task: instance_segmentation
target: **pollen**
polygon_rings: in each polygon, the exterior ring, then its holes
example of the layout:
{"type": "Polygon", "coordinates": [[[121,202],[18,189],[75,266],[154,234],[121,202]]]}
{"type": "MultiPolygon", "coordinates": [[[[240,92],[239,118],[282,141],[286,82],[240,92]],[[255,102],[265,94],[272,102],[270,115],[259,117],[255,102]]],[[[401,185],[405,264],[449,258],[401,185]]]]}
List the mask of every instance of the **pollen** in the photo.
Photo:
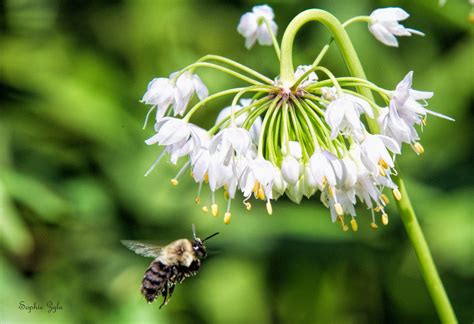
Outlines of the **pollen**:
{"type": "Polygon", "coordinates": [[[379,173],[381,176],[385,177],[386,175],[386,173],[383,167],[379,165],[378,167],[379,173]]]}
{"type": "Polygon", "coordinates": [[[231,219],[231,214],[230,212],[226,212],[224,216],[224,224],[226,224],[226,225],[230,223],[231,219]]]}
{"type": "Polygon", "coordinates": [[[419,155],[419,154],[423,154],[424,152],[424,148],[419,142],[415,142],[417,143],[414,143],[412,147],[413,147],[414,151],[419,155]]]}
{"type": "Polygon", "coordinates": [[[209,177],[207,172],[204,177],[204,180],[206,184],[209,182],[209,177]]]}
{"type": "Polygon", "coordinates": [[[389,167],[387,163],[382,159],[379,160],[379,165],[384,169],[388,169],[389,167]]]}
{"type": "Polygon", "coordinates": [[[194,200],[195,204],[200,204],[201,200],[200,197],[196,197],[194,200]]]}
{"type": "Polygon", "coordinates": [[[227,201],[230,197],[229,192],[226,190],[224,192],[224,197],[227,201]]]}
{"type": "Polygon", "coordinates": [[[390,203],[389,199],[385,194],[381,194],[381,195],[380,197],[385,204],[389,204],[390,203]]]}
{"type": "Polygon", "coordinates": [[[351,223],[352,230],[355,232],[358,231],[358,224],[355,218],[352,218],[351,223]]]}
{"type": "Polygon", "coordinates": [[[211,205],[211,212],[214,217],[217,217],[218,215],[218,205],[214,203],[214,204],[211,205]]]}
{"type": "Polygon", "coordinates": [[[374,209],[375,212],[380,212],[381,210],[382,209],[378,206],[377,205],[374,209]]]}
{"type": "Polygon", "coordinates": [[[388,214],[384,213],[382,215],[382,221],[383,225],[388,225],[389,221],[388,214]]]}
{"type": "Polygon", "coordinates": [[[399,190],[398,189],[394,189],[393,192],[393,196],[394,196],[396,200],[400,201],[402,197],[402,196],[399,190]]]}
{"type": "Polygon", "coordinates": [[[370,227],[374,230],[376,230],[378,227],[376,223],[372,222],[370,225],[370,227]]]}
{"type": "Polygon", "coordinates": [[[257,180],[254,184],[252,191],[253,192],[257,195],[258,191],[260,187],[260,185],[258,181],[257,180]]]}
{"type": "Polygon", "coordinates": [[[270,201],[267,201],[266,206],[267,211],[268,215],[272,215],[272,206],[270,201]]]}
{"type": "Polygon", "coordinates": [[[204,213],[208,213],[208,211],[209,211],[207,206],[203,206],[202,209],[202,210],[204,213]]]}
{"type": "Polygon", "coordinates": [[[257,198],[261,200],[265,200],[265,194],[263,189],[261,185],[260,184],[257,194],[257,198]]]}
{"type": "Polygon", "coordinates": [[[179,183],[179,181],[175,178],[174,178],[170,180],[170,182],[173,186],[177,186],[179,183]]]}
{"type": "Polygon", "coordinates": [[[334,204],[334,208],[335,210],[337,215],[340,216],[344,215],[344,213],[342,207],[340,203],[336,203],[334,204]]]}

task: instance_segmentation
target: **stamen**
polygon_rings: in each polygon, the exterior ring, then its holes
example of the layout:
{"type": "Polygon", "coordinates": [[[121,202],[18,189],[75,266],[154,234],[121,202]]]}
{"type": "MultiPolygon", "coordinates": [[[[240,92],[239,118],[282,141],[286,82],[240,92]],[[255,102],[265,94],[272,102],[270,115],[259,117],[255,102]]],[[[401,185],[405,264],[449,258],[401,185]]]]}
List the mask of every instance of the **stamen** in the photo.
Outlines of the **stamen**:
{"type": "Polygon", "coordinates": [[[230,212],[226,212],[224,216],[224,224],[228,225],[230,223],[231,219],[231,214],[230,212]]]}
{"type": "Polygon", "coordinates": [[[229,200],[230,196],[229,193],[226,189],[224,192],[224,197],[225,199],[230,201],[230,198],[229,200]]]}
{"type": "Polygon", "coordinates": [[[208,207],[207,206],[203,206],[202,209],[202,210],[204,213],[208,213],[208,207]]]}
{"type": "Polygon", "coordinates": [[[384,213],[382,215],[382,221],[383,225],[387,225],[389,223],[388,214],[384,213]]]}
{"type": "Polygon", "coordinates": [[[378,167],[379,173],[381,176],[385,177],[386,175],[386,173],[383,167],[379,165],[378,167]]]}
{"type": "Polygon", "coordinates": [[[190,161],[189,161],[185,163],[182,168],[181,168],[173,179],[171,179],[171,183],[173,186],[177,186],[179,184],[178,180],[180,176],[184,173],[191,163],[190,161]]]}
{"type": "Polygon", "coordinates": [[[214,217],[217,217],[218,215],[218,205],[214,203],[214,204],[211,205],[211,212],[214,217]]]}
{"type": "Polygon", "coordinates": [[[212,197],[211,195],[212,199],[211,212],[214,217],[218,216],[218,206],[215,202],[215,194],[213,190],[212,193],[212,197]]]}
{"type": "Polygon", "coordinates": [[[199,184],[197,193],[195,198],[195,202],[196,204],[200,204],[201,199],[200,198],[202,187],[202,182],[199,183],[199,184]]]}
{"type": "Polygon", "coordinates": [[[254,184],[252,191],[255,195],[257,195],[259,187],[260,187],[260,185],[258,181],[257,180],[254,184]]]}
{"type": "Polygon", "coordinates": [[[204,176],[204,180],[207,185],[209,181],[208,173],[206,171],[206,174],[204,176]]]}
{"type": "Polygon", "coordinates": [[[335,210],[337,215],[339,216],[343,216],[344,214],[342,207],[340,203],[336,203],[334,204],[334,208],[335,210]]]}
{"type": "Polygon", "coordinates": [[[380,159],[379,162],[379,164],[382,168],[387,169],[389,168],[388,164],[382,159],[380,159]]]}
{"type": "Polygon", "coordinates": [[[257,194],[257,198],[261,200],[265,200],[265,193],[261,185],[260,184],[257,194]]]}
{"type": "Polygon", "coordinates": [[[374,212],[375,211],[371,210],[372,217],[372,221],[370,225],[373,230],[376,230],[378,227],[376,223],[375,222],[375,217],[374,212]]]}
{"type": "Polygon", "coordinates": [[[379,206],[377,206],[374,208],[375,212],[380,212],[381,211],[381,207],[379,206]]]}
{"type": "Polygon", "coordinates": [[[384,194],[382,193],[380,197],[381,199],[385,204],[386,205],[390,203],[388,202],[390,202],[388,197],[384,194]]]}
{"type": "Polygon", "coordinates": [[[354,232],[358,231],[358,224],[355,218],[353,216],[351,220],[351,225],[352,229],[354,232]]]}
{"type": "Polygon", "coordinates": [[[349,228],[348,227],[345,223],[344,220],[343,216],[338,216],[338,219],[342,226],[342,228],[344,232],[348,231],[349,228]]]}
{"type": "Polygon", "coordinates": [[[419,154],[423,154],[424,152],[424,148],[419,142],[415,142],[412,146],[413,150],[419,155],[419,154]]]}
{"type": "Polygon", "coordinates": [[[148,175],[154,168],[159,162],[166,152],[166,148],[165,150],[163,150],[152,164],[145,174],[144,175],[145,177],[148,176],[148,175]]]}
{"type": "Polygon", "coordinates": [[[268,198],[266,205],[266,207],[268,215],[272,215],[272,206],[270,201],[268,198]]]}
{"type": "Polygon", "coordinates": [[[396,200],[400,201],[402,197],[402,196],[399,190],[398,189],[398,188],[394,189],[393,190],[393,194],[396,200]]]}
{"type": "Polygon", "coordinates": [[[226,212],[224,216],[224,222],[225,224],[229,224],[231,219],[231,211],[230,213],[231,201],[233,200],[229,199],[227,204],[227,208],[226,212]]]}
{"type": "Polygon", "coordinates": [[[251,203],[245,201],[243,202],[247,210],[250,211],[252,207],[251,203]]]}

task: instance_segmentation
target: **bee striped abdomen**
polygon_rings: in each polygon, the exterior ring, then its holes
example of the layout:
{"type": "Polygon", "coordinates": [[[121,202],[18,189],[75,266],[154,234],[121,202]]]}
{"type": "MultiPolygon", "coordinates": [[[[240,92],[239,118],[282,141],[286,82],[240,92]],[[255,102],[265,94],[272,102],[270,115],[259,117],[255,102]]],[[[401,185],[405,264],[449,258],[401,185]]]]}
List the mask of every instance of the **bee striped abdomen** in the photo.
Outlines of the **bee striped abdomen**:
{"type": "Polygon", "coordinates": [[[146,271],[142,281],[142,287],[141,291],[144,296],[148,302],[153,302],[158,296],[162,294],[166,287],[171,274],[170,268],[159,261],[153,261],[150,266],[146,271]]]}

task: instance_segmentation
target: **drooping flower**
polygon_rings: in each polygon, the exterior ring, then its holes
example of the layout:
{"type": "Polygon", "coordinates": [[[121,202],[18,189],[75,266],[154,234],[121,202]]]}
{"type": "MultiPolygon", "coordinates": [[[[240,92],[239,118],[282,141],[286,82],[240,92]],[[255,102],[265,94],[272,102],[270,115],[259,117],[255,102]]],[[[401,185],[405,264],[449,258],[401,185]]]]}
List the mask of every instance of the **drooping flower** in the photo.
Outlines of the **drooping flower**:
{"type": "Polygon", "coordinates": [[[233,126],[229,126],[231,127],[225,128],[212,138],[209,148],[210,152],[213,156],[222,157],[223,159],[223,163],[227,165],[232,158],[236,155],[245,155],[250,148],[251,142],[251,138],[250,134],[246,129],[233,126]]]}
{"type": "Polygon", "coordinates": [[[370,104],[366,101],[350,94],[342,94],[337,96],[337,98],[328,104],[325,114],[325,119],[331,130],[331,137],[332,139],[336,138],[339,134],[343,134],[345,136],[353,136],[357,140],[361,138],[365,129],[363,124],[360,119],[360,115],[363,113],[367,114],[370,118],[373,118],[373,112],[370,104]]]}
{"type": "Polygon", "coordinates": [[[156,122],[155,127],[156,134],[144,142],[148,145],[159,144],[159,145],[166,146],[174,144],[184,140],[187,140],[191,134],[191,129],[188,123],[181,119],[170,117],[166,117],[156,122]]]}
{"type": "Polygon", "coordinates": [[[412,81],[413,73],[411,70],[397,86],[393,93],[388,107],[382,109],[379,115],[378,120],[381,133],[392,138],[399,144],[406,143],[414,145],[420,139],[414,125],[423,125],[426,117],[429,114],[449,120],[454,121],[449,117],[432,111],[425,108],[426,107],[417,101],[431,98],[434,93],[431,92],[412,90],[412,81]]]}
{"type": "Polygon", "coordinates": [[[369,24],[369,30],[379,41],[388,46],[398,47],[398,41],[396,36],[410,36],[413,34],[424,36],[424,33],[413,29],[406,28],[398,22],[408,18],[409,14],[401,8],[395,7],[389,7],[374,10],[370,16],[371,20],[369,24]]]}
{"type": "Polygon", "coordinates": [[[274,35],[276,35],[278,28],[274,20],[274,13],[272,8],[267,5],[262,5],[258,6],[254,6],[251,12],[245,13],[241,18],[237,28],[238,32],[245,38],[245,46],[248,50],[254,45],[257,40],[260,45],[272,45],[272,38],[265,23],[267,20],[274,35]]]}
{"type": "Polygon", "coordinates": [[[208,90],[200,78],[196,74],[192,74],[190,71],[186,71],[176,78],[178,72],[172,73],[169,78],[155,78],[149,83],[146,91],[142,99],[143,102],[152,106],[152,108],[157,108],[156,117],[157,122],[167,113],[169,106],[173,107],[174,116],[178,115],[182,115],[187,107],[192,96],[195,92],[198,97],[201,100],[208,96],[208,90]]]}
{"type": "Polygon", "coordinates": [[[284,158],[281,164],[281,170],[283,179],[291,186],[296,184],[301,174],[302,170],[301,163],[300,165],[300,160],[302,156],[302,152],[301,143],[294,141],[290,141],[288,144],[289,148],[289,152],[284,158]]]}
{"type": "MultiPolygon", "coordinates": [[[[219,123],[225,119],[230,117],[232,112],[236,113],[248,106],[252,103],[252,99],[241,99],[239,104],[232,107],[232,106],[227,107],[221,110],[216,120],[215,124],[219,123]]],[[[254,143],[257,143],[262,124],[262,119],[259,115],[254,121],[251,126],[249,131],[252,139],[254,143]]],[[[241,128],[243,124],[247,118],[249,113],[245,112],[235,117],[234,125],[241,128]]]]}
{"type": "Polygon", "coordinates": [[[400,154],[400,147],[394,140],[389,137],[382,135],[377,135],[367,134],[365,140],[361,144],[361,160],[364,165],[373,175],[378,173],[384,175],[386,171],[394,167],[394,160],[390,154],[389,151],[395,154],[400,154]]]}

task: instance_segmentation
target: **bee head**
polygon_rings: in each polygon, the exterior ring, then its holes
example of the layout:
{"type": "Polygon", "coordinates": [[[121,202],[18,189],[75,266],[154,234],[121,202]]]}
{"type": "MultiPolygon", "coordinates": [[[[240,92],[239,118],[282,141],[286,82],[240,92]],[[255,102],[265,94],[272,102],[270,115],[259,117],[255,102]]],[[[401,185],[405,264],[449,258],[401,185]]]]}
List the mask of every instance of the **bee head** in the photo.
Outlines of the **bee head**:
{"type": "Polygon", "coordinates": [[[195,254],[198,258],[203,259],[201,258],[206,258],[207,254],[207,252],[205,246],[204,246],[202,241],[198,238],[195,238],[192,243],[192,247],[195,254]]]}
{"type": "Polygon", "coordinates": [[[207,257],[207,252],[205,247],[203,243],[207,240],[220,233],[217,232],[209,236],[202,240],[196,236],[195,227],[194,223],[193,225],[192,223],[193,235],[193,239],[192,246],[193,250],[197,257],[201,259],[207,257]]]}

